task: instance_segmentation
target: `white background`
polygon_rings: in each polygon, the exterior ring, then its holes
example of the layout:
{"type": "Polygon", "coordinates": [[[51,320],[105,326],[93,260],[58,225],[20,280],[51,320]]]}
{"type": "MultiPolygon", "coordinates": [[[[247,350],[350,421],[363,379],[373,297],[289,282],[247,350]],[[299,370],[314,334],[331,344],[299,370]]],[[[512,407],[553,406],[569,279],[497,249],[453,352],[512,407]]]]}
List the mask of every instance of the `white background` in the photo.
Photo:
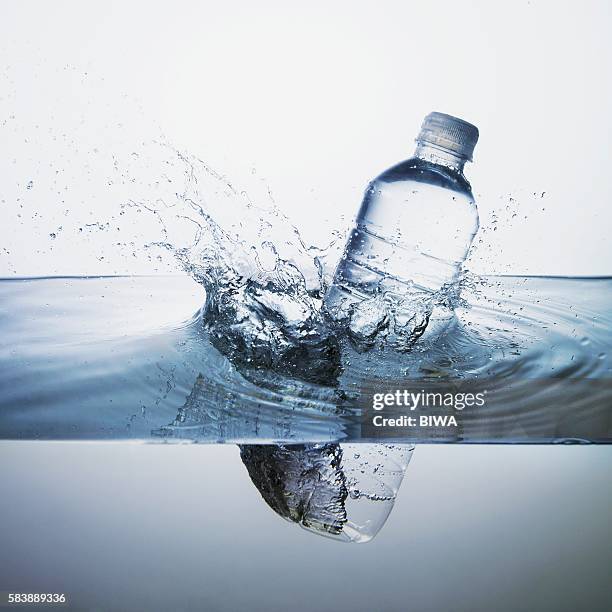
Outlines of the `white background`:
{"type": "Polygon", "coordinates": [[[99,241],[83,240],[74,229],[84,219],[103,221],[117,205],[95,161],[162,133],[179,148],[196,154],[239,183],[259,176],[310,241],[317,241],[321,216],[338,228],[350,222],[367,181],[391,164],[410,156],[422,117],[433,110],[455,114],[479,126],[481,134],[473,165],[466,170],[480,205],[483,243],[470,255],[469,268],[477,272],[585,275],[610,274],[610,203],[611,13],[609,2],[228,2],[3,2],[0,11],[0,275],[81,274],[154,271],[149,262],[114,254],[112,231],[99,239],[109,243],[101,260],[99,241]],[[61,226],[61,241],[48,236],[61,226]]]}

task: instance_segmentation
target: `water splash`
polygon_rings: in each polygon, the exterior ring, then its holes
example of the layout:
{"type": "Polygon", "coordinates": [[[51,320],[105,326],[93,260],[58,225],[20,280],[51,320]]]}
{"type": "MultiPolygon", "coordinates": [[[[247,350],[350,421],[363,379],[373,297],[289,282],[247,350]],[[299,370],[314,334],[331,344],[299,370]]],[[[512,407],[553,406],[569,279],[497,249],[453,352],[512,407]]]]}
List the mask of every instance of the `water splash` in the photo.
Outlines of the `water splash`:
{"type": "Polygon", "coordinates": [[[323,246],[307,245],[300,233],[270,197],[265,204],[255,204],[246,191],[238,189],[199,159],[167,147],[183,167],[180,191],[175,192],[173,199],[129,200],[123,207],[145,213],[155,220],[164,239],[147,243],[146,248],[161,248],[171,253],[187,273],[206,289],[206,297],[202,320],[214,345],[234,362],[253,368],[288,372],[292,370],[297,377],[310,380],[325,379],[329,370],[338,370],[338,338],[345,339],[361,352],[393,346],[394,350],[409,351],[428,328],[430,336],[440,333],[447,325],[460,301],[462,281],[442,288],[435,294],[422,295],[416,291],[407,291],[405,295],[385,293],[352,305],[346,312],[326,313],[323,302],[344,242],[344,233],[336,231],[325,240],[323,246]],[[192,237],[185,246],[185,222],[193,226],[192,237]]]}

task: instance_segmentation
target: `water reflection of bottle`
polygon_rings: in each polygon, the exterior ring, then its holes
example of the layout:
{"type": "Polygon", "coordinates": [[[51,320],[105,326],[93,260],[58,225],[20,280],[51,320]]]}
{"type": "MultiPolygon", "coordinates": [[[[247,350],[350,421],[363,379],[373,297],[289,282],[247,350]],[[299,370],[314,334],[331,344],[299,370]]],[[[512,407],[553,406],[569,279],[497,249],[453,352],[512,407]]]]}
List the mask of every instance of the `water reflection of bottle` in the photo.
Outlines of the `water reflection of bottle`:
{"type": "Polygon", "coordinates": [[[428,115],[423,122],[414,157],[387,170],[371,182],[367,189],[353,229],[325,300],[326,308],[333,319],[346,325],[356,338],[366,341],[383,330],[395,336],[398,341],[409,344],[422,334],[427,326],[442,325],[447,313],[435,306],[443,303],[442,294],[458,280],[461,267],[478,227],[478,215],[470,185],[463,174],[464,163],[471,159],[478,137],[478,128],[464,121],[445,114],[435,112],[428,115]]]}

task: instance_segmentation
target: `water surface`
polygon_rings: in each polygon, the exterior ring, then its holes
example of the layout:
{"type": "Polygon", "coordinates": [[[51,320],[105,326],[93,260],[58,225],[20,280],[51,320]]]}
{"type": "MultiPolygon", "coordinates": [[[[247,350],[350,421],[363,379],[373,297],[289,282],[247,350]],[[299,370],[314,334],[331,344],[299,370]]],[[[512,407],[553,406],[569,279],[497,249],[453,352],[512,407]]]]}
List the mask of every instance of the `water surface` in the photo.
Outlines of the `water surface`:
{"type": "MultiPolygon", "coordinates": [[[[473,380],[505,387],[495,410],[534,416],[525,422],[534,426],[544,417],[570,406],[574,414],[604,419],[599,428],[605,432],[609,424],[612,330],[612,279],[490,277],[464,287],[452,329],[428,343],[426,334],[410,353],[374,349],[360,352],[347,342],[332,359],[314,342],[297,366],[280,359],[281,368],[255,354],[250,364],[243,351],[232,353],[232,342],[221,343],[210,335],[225,333],[226,327],[206,325],[202,309],[207,293],[189,277],[123,277],[15,279],[0,281],[0,330],[3,340],[0,350],[0,437],[15,439],[106,439],[185,440],[246,443],[360,440],[358,394],[389,381],[473,380]],[[536,398],[532,385],[552,380],[536,398]]],[[[498,441],[529,441],[507,431],[498,441]]],[[[567,427],[580,439],[579,417],[567,427]]]]}

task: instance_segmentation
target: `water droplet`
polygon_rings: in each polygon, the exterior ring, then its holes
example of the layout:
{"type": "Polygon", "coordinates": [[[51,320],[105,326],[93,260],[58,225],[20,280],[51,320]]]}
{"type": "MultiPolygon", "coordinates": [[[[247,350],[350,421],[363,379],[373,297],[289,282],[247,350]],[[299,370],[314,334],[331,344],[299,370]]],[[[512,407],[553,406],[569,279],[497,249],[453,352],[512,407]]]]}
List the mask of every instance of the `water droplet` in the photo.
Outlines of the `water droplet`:
{"type": "Polygon", "coordinates": [[[31,180],[26,184],[26,188],[29,190],[31,190],[33,188],[34,184],[33,180],[31,180]]]}

